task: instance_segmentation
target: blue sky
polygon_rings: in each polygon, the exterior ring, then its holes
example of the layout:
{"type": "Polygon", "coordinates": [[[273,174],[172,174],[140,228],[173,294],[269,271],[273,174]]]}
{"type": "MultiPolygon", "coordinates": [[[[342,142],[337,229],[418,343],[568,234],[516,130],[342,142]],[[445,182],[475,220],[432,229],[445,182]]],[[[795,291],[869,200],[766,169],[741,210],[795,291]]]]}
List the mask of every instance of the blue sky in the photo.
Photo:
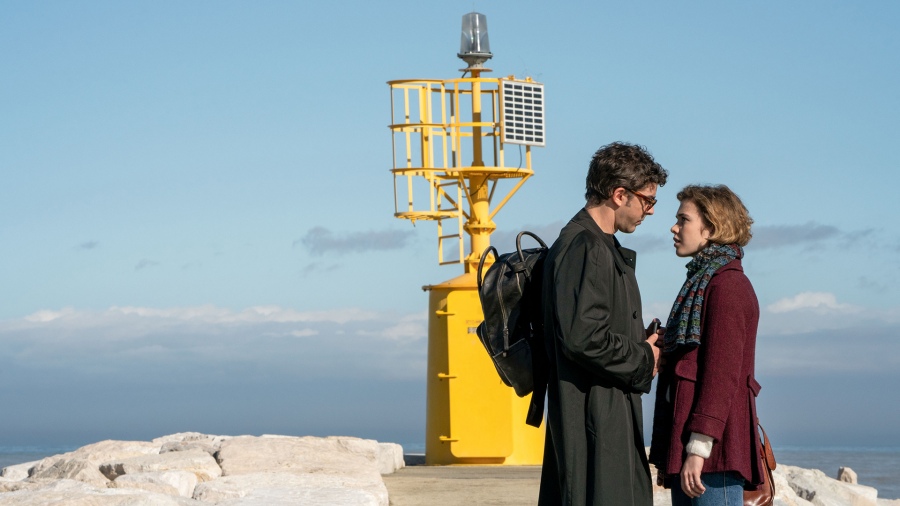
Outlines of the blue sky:
{"type": "Polygon", "coordinates": [[[515,231],[532,228],[548,242],[583,203],[584,179],[590,155],[615,139],[644,144],[671,173],[653,217],[621,242],[639,251],[638,270],[647,320],[666,315],[683,278],[685,261],[674,256],[670,238],[679,188],[690,183],[726,183],[743,198],[756,222],[744,265],[762,304],[758,354],[760,416],[775,444],[900,445],[900,343],[894,333],[900,318],[900,228],[891,204],[900,179],[900,36],[900,5],[893,2],[633,3],[569,2],[557,5],[528,0],[474,2],[11,2],[0,2],[0,303],[0,444],[83,443],[109,438],[147,438],[187,430],[224,434],[347,434],[405,443],[424,442],[427,297],[420,287],[457,276],[462,267],[437,265],[436,227],[393,219],[389,79],[458,77],[459,21],[472,8],[487,15],[495,76],[531,77],[546,86],[547,147],[534,149],[534,176],[496,217],[495,246],[508,251],[515,231]]]}

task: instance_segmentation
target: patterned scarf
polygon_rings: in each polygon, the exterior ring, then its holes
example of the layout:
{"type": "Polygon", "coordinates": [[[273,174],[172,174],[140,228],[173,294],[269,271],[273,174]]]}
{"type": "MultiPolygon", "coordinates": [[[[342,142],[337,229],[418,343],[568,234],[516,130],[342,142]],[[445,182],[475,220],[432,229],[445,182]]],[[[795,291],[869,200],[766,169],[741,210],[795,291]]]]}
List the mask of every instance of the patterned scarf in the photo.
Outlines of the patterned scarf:
{"type": "Polygon", "coordinates": [[[664,338],[664,352],[672,352],[680,345],[699,346],[701,336],[700,321],[704,298],[704,292],[711,278],[718,269],[732,261],[743,257],[744,253],[742,247],[735,244],[721,245],[713,243],[699,252],[687,265],[687,278],[674,303],[666,325],[666,332],[664,338]]]}

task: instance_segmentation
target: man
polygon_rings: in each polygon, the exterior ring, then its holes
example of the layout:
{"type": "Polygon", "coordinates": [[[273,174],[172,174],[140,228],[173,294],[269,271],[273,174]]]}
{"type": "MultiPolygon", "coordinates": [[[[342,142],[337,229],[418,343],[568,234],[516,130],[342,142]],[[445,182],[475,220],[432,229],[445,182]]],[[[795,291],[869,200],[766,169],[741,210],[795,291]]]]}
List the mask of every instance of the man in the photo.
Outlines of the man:
{"type": "Polygon", "coordinates": [[[614,234],[618,232],[631,233],[653,210],[657,188],[665,184],[668,174],[642,146],[616,142],[601,148],[593,155],[586,180],[586,206],[564,227],[549,252],[544,265],[543,292],[544,322],[550,373],[548,388],[548,419],[539,506],[565,505],[652,506],[652,486],[643,440],[641,394],[649,392],[658,361],[657,334],[643,328],[640,295],[635,275],[635,252],[621,247],[614,234]]]}

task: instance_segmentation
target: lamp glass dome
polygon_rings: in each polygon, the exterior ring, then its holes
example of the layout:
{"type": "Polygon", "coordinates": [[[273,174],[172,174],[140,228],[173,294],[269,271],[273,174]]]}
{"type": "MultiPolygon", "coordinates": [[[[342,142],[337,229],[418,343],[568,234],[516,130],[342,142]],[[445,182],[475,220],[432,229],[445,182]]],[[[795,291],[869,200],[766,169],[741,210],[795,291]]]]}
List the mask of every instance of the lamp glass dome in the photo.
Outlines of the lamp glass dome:
{"type": "Polygon", "coordinates": [[[491,55],[489,42],[487,21],[485,15],[477,12],[472,12],[467,14],[463,15],[462,22],[461,40],[460,49],[460,56],[471,54],[476,54],[491,55]]]}

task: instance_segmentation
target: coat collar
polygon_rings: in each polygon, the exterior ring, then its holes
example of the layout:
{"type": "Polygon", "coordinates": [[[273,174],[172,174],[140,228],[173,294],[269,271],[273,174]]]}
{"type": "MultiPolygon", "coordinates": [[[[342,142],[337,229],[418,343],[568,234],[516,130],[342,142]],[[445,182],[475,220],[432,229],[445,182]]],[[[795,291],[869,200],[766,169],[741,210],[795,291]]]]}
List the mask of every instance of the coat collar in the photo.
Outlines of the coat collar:
{"type": "Polygon", "coordinates": [[[572,218],[571,221],[590,231],[612,250],[614,260],[618,269],[624,271],[626,265],[634,270],[636,266],[636,251],[622,247],[614,234],[608,234],[602,231],[584,207],[572,218]]]}
{"type": "Polygon", "coordinates": [[[724,265],[716,271],[716,273],[733,270],[740,272],[744,272],[743,271],[742,265],[740,257],[724,265]]]}

